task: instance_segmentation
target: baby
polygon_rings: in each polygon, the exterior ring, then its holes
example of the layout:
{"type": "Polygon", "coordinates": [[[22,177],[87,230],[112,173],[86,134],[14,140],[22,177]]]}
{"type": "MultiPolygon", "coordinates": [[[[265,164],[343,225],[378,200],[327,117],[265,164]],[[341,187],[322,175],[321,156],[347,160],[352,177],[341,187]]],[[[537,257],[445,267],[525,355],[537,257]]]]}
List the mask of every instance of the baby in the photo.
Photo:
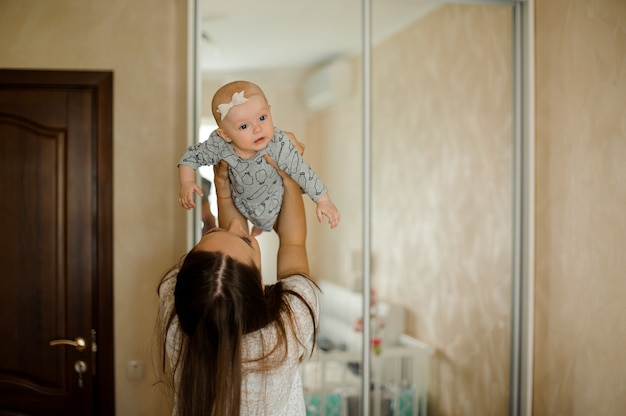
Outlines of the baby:
{"type": "Polygon", "coordinates": [[[287,135],[273,125],[269,105],[263,91],[255,84],[245,81],[235,81],[222,86],[215,94],[212,101],[212,111],[218,126],[206,141],[190,146],[179,162],[178,167],[180,185],[179,200],[182,207],[189,209],[195,207],[194,194],[203,195],[195,180],[195,171],[198,167],[214,165],[224,160],[228,163],[233,201],[241,213],[252,222],[255,227],[263,231],[271,231],[281,208],[284,191],[281,178],[274,168],[269,165],[263,156],[267,154],[277,163],[279,167],[292,177],[317,205],[316,214],[320,222],[327,216],[330,228],[335,228],[340,220],[340,214],[330,198],[326,187],[312,169],[304,160],[298,150],[287,135]]]}

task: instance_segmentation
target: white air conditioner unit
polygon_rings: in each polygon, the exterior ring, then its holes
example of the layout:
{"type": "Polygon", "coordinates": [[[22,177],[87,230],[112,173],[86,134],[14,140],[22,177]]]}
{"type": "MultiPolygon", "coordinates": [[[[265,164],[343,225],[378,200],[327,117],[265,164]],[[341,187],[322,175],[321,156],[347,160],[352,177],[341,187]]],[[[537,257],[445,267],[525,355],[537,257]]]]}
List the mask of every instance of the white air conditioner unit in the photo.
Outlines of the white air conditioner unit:
{"type": "Polygon", "coordinates": [[[311,75],[304,83],[303,90],[304,103],[307,109],[314,111],[323,109],[343,99],[349,98],[353,90],[354,78],[353,69],[351,64],[348,60],[343,59],[331,63],[323,67],[311,75]]]}

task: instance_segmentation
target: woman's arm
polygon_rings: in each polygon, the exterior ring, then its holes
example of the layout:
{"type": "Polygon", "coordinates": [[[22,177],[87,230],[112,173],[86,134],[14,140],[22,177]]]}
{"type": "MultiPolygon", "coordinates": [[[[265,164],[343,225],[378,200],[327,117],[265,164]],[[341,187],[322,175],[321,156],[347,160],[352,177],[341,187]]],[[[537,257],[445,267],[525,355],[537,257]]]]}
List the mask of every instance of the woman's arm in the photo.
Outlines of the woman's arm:
{"type": "Polygon", "coordinates": [[[275,162],[266,155],[266,160],[276,169],[282,178],[285,191],[280,213],[275,225],[275,229],[279,237],[279,243],[277,265],[278,280],[296,274],[300,274],[309,275],[309,271],[308,258],[306,248],[306,223],[304,205],[299,185],[287,174],[278,167],[275,162]]]}
{"type": "Polygon", "coordinates": [[[214,182],[217,196],[218,214],[218,226],[223,228],[226,227],[234,220],[240,221],[243,229],[248,230],[248,224],[246,219],[239,211],[236,207],[232,199],[231,194],[230,181],[228,175],[228,163],[223,160],[214,165],[214,182]]]}

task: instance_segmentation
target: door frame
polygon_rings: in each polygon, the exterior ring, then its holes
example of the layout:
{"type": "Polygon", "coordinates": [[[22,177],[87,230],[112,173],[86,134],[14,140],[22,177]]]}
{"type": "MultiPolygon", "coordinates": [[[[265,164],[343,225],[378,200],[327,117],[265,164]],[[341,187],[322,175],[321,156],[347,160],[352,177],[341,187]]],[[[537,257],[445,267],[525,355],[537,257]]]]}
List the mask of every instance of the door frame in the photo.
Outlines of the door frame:
{"type": "Polygon", "coordinates": [[[115,415],[114,333],[113,286],[113,71],[40,70],[22,69],[0,69],[3,79],[19,87],[50,89],[63,88],[91,89],[93,93],[94,101],[91,106],[92,116],[95,121],[95,168],[92,174],[93,187],[96,191],[91,196],[95,210],[94,214],[95,233],[95,272],[92,278],[93,295],[92,320],[96,335],[96,366],[97,370],[93,392],[93,415],[115,415]]]}

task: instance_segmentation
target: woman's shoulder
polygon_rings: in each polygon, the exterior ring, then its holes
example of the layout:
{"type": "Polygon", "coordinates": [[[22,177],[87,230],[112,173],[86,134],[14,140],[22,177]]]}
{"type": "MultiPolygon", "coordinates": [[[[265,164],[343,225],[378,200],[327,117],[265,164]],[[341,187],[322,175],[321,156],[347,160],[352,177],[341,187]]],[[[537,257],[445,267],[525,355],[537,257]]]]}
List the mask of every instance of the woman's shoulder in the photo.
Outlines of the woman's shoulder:
{"type": "Polygon", "coordinates": [[[281,279],[282,284],[287,287],[293,290],[297,290],[308,291],[316,293],[319,292],[319,289],[315,283],[309,278],[303,275],[295,274],[281,279]]]}
{"type": "Polygon", "coordinates": [[[174,292],[176,285],[178,270],[178,268],[173,268],[165,274],[160,283],[158,287],[158,295],[162,301],[168,298],[173,298],[174,292]]]}
{"type": "Polygon", "coordinates": [[[284,289],[292,291],[301,296],[309,305],[315,309],[318,309],[319,288],[312,280],[303,275],[291,275],[291,276],[280,279],[284,289]]]}

